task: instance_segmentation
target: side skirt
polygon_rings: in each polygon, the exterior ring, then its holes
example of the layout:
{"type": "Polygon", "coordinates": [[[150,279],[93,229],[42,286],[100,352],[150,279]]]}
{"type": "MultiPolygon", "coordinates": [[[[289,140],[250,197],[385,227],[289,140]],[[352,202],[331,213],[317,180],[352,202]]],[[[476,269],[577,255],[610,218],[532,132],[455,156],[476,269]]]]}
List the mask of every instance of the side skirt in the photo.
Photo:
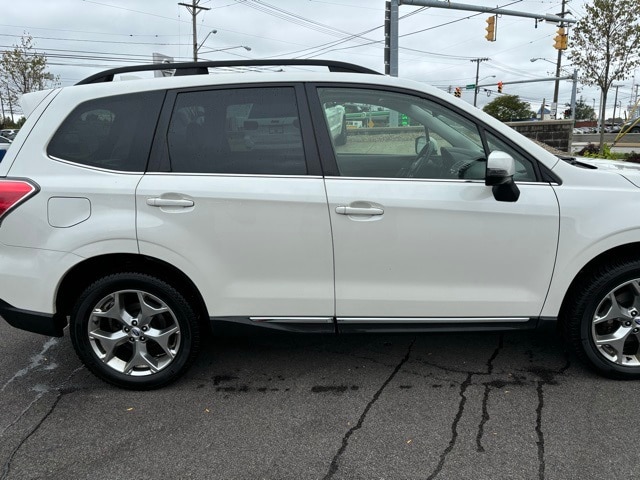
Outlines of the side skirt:
{"type": "Polygon", "coordinates": [[[557,319],[548,317],[542,318],[510,317],[490,318],[481,317],[475,318],[452,318],[448,317],[440,318],[427,317],[421,318],[394,318],[380,317],[374,318],[350,317],[257,317],[210,317],[211,330],[216,333],[222,332],[240,334],[264,330],[285,332],[327,334],[332,333],[400,333],[455,332],[529,330],[548,326],[555,323],[557,319]]]}

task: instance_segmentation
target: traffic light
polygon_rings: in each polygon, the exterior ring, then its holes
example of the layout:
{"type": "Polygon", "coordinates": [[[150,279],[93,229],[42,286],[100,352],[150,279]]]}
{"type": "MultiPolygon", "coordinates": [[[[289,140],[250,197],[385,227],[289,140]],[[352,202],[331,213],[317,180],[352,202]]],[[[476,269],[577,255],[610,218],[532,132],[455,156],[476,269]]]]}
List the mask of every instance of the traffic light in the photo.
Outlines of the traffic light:
{"type": "Polygon", "coordinates": [[[568,41],[568,36],[565,32],[565,27],[561,27],[557,29],[557,34],[554,39],[555,43],[554,44],[554,48],[558,50],[565,50],[567,49],[568,41]]]}
{"type": "Polygon", "coordinates": [[[456,87],[455,89],[454,96],[460,98],[461,96],[461,89],[460,87],[456,87]]]}
{"type": "Polygon", "coordinates": [[[497,84],[498,93],[502,93],[503,87],[503,82],[501,81],[500,80],[497,84]]]}
{"type": "Polygon", "coordinates": [[[489,41],[495,41],[496,39],[496,20],[497,16],[493,15],[495,16],[492,16],[488,17],[486,21],[487,25],[486,29],[487,33],[484,37],[489,41]]]}

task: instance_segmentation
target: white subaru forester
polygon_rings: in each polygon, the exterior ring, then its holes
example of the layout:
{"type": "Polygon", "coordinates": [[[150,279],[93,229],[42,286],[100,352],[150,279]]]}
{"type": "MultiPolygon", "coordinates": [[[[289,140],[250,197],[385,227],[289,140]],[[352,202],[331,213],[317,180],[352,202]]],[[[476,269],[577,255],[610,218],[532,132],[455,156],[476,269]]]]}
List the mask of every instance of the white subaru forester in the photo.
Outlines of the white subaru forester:
{"type": "Polygon", "coordinates": [[[118,74],[169,67],[165,65],[120,68],[98,74],[73,86],[25,95],[22,108],[29,117],[0,165],[0,315],[14,327],[60,337],[66,324],[79,358],[99,377],[121,387],[143,389],[159,387],[179,377],[195,359],[203,330],[228,324],[304,332],[382,332],[526,329],[557,321],[580,356],[603,375],[620,378],[640,378],[640,170],[633,165],[560,159],[479,110],[432,87],[375,74],[363,68],[335,61],[242,61],[242,66],[295,64],[328,66],[330,71],[213,74],[219,66],[238,66],[238,62],[174,64],[174,77],[112,81],[118,74]]]}

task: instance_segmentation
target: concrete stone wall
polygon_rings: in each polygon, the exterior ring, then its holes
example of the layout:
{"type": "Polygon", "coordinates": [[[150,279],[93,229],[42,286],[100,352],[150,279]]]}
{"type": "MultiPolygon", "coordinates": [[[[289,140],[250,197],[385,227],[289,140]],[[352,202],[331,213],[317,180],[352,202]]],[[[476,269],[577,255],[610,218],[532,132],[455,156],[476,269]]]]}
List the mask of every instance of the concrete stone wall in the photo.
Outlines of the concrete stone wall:
{"type": "Polygon", "coordinates": [[[538,141],[562,151],[569,152],[571,147],[573,130],[573,120],[547,120],[543,121],[507,122],[505,123],[510,126],[515,130],[527,137],[538,141]]]}

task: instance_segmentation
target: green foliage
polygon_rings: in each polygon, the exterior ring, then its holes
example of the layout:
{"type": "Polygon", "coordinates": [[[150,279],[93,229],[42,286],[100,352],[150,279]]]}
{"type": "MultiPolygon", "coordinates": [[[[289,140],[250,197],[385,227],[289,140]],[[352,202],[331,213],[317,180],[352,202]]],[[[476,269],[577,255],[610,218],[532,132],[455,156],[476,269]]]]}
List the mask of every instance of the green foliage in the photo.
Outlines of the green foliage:
{"type": "Polygon", "coordinates": [[[626,158],[625,160],[629,162],[636,163],[640,163],[640,153],[638,153],[634,151],[628,153],[626,158]]]}
{"type": "MultiPolygon", "coordinates": [[[[576,101],[576,117],[575,115],[576,120],[596,120],[596,114],[592,106],[588,105],[582,97],[576,101]]],[[[565,105],[570,108],[570,103],[565,105]]]]}
{"type": "Polygon", "coordinates": [[[9,129],[18,128],[17,124],[11,119],[12,118],[8,116],[4,118],[5,119],[0,118],[0,129],[9,129]]]}
{"type": "Polygon", "coordinates": [[[45,55],[36,51],[31,36],[27,35],[22,37],[19,45],[15,45],[12,50],[5,50],[0,58],[0,78],[3,87],[2,98],[9,103],[15,104],[22,94],[47,88],[56,87],[59,83],[58,78],[47,71],[47,61],[45,55]]]}
{"type": "Polygon", "coordinates": [[[525,120],[532,118],[531,107],[529,103],[521,101],[517,95],[503,95],[498,97],[483,107],[483,111],[503,122],[525,120]]]}
{"type": "Polygon", "coordinates": [[[640,163],[640,156],[634,152],[628,153],[619,153],[611,151],[611,147],[607,144],[603,144],[602,149],[598,146],[591,143],[576,153],[580,156],[594,158],[601,158],[613,160],[620,160],[631,161],[635,163],[640,163]]]}
{"type": "MultiPolygon", "coordinates": [[[[585,6],[585,13],[573,29],[569,59],[579,70],[582,83],[599,87],[602,93],[602,107],[599,116],[601,125],[604,125],[607,94],[614,81],[623,80],[632,74],[640,64],[640,58],[637,54],[640,37],[640,0],[593,0],[593,4],[585,6]]],[[[602,131],[599,145],[604,146],[602,131]]]]}

